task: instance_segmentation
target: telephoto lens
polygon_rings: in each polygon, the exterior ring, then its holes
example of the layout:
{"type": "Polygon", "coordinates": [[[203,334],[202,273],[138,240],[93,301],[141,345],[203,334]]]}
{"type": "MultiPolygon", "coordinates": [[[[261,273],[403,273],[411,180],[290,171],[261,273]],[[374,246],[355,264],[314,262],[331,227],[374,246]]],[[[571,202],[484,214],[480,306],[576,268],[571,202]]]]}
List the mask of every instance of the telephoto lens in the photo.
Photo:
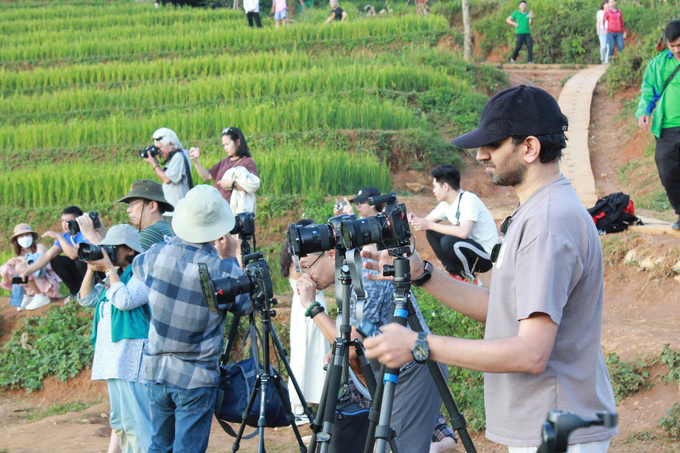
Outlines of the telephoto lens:
{"type": "Polygon", "coordinates": [[[92,261],[97,261],[103,259],[104,256],[102,250],[106,251],[107,254],[112,263],[116,263],[117,246],[99,246],[83,242],[79,244],[78,253],[78,259],[85,262],[92,261]]]}
{"type": "Polygon", "coordinates": [[[329,224],[317,225],[300,226],[290,223],[287,234],[290,254],[299,257],[303,257],[309,254],[329,250],[336,246],[338,239],[335,229],[329,224]]]}

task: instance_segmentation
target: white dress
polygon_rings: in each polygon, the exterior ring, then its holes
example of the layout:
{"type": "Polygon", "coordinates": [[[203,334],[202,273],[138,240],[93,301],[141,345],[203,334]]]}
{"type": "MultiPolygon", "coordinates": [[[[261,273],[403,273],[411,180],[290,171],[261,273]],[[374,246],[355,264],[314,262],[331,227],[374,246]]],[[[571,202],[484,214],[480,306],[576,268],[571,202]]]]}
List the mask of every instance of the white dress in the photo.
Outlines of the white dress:
{"type": "MultiPolygon", "coordinates": [[[[325,379],[325,372],[323,368],[323,357],[331,349],[323,334],[312,319],[304,316],[306,309],[301,305],[299,296],[296,289],[297,279],[288,278],[293,290],[293,297],[291,309],[290,334],[290,362],[291,368],[307,403],[319,403],[321,396],[325,379]]],[[[293,414],[303,414],[304,411],[290,378],[288,386],[293,414]]],[[[326,307],[323,291],[320,291],[317,295],[316,299],[322,306],[326,307]]]]}

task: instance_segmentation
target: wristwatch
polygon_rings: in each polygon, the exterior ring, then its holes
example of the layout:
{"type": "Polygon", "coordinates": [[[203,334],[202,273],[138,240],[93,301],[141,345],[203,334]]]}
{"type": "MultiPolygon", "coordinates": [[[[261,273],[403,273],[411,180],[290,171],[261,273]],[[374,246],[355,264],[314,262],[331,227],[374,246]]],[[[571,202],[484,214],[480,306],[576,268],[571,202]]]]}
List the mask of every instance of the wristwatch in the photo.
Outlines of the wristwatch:
{"type": "Polygon", "coordinates": [[[418,338],[411,350],[412,355],[414,359],[417,363],[424,363],[428,359],[430,352],[426,339],[427,333],[423,332],[418,332],[418,338]]]}
{"type": "Polygon", "coordinates": [[[110,275],[116,272],[115,268],[110,268],[112,269],[108,269],[105,273],[105,277],[108,278],[110,277],[110,275]]]}
{"type": "Polygon", "coordinates": [[[432,271],[434,270],[434,266],[428,261],[424,261],[424,272],[419,277],[412,280],[412,282],[415,286],[420,287],[428,281],[430,280],[432,271]]]}

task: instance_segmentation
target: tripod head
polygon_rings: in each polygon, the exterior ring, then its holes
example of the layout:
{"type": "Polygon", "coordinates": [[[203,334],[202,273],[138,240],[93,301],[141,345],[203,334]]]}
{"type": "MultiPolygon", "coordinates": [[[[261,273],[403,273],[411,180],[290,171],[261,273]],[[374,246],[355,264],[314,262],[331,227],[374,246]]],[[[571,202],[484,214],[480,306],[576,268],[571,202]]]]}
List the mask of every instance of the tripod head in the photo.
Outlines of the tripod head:
{"type": "Polygon", "coordinates": [[[542,434],[542,443],[537,452],[538,453],[563,453],[567,451],[568,445],[568,439],[570,435],[575,429],[594,426],[616,427],[618,420],[618,414],[605,412],[597,412],[597,419],[583,419],[569,411],[554,410],[549,412],[546,422],[543,423],[542,434]]]}

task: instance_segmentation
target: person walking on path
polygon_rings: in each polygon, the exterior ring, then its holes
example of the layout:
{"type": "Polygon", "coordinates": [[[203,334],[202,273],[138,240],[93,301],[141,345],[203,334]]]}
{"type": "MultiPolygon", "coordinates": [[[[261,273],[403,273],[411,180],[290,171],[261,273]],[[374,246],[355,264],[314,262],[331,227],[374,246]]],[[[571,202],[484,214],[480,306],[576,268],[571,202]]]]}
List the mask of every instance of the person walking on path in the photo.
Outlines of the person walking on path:
{"type": "Polygon", "coordinates": [[[533,19],[533,11],[526,12],[527,6],[526,0],[519,3],[519,9],[511,14],[506,20],[507,23],[515,27],[516,39],[516,46],[510,59],[510,64],[515,64],[519,53],[524,43],[526,43],[528,54],[528,64],[533,64],[533,41],[530,32],[529,27],[532,23],[533,19]]]}
{"type": "MultiPolygon", "coordinates": [[[[669,51],[664,51],[651,60],[645,72],[641,88],[641,95],[636,114],[638,125],[644,132],[648,129],[651,114],[655,111],[652,123],[651,130],[656,139],[655,159],[661,181],[665,189],[670,203],[676,214],[680,216],[680,78],[677,74],[680,70],[680,20],[673,20],[664,28],[669,51]]],[[[680,230],[680,218],[671,227],[675,230],[680,230]]]]}
{"type": "Polygon", "coordinates": [[[606,10],[608,10],[608,0],[603,0],[599,9],[596,15],[596,28],[597,34],[599,38],[600,44],[600,58],[602,64],[608,64],[608,49],[606,29],[606,24],[604,21],[604,15],[606,10]]]}
{"type": "Polygon", "coordinates": [[[604,12],[603,21],[605,25],[605,33],[607,37],[607,42],[609,50],[608,57],[612,57],[614,53],[614,46],[618,47],[619,53],[623,51],[624,47],[624,40],[627,35],[621,10],[616,8],[617,3],[616,0],[609,0],[609,8],[604,12]]]}

